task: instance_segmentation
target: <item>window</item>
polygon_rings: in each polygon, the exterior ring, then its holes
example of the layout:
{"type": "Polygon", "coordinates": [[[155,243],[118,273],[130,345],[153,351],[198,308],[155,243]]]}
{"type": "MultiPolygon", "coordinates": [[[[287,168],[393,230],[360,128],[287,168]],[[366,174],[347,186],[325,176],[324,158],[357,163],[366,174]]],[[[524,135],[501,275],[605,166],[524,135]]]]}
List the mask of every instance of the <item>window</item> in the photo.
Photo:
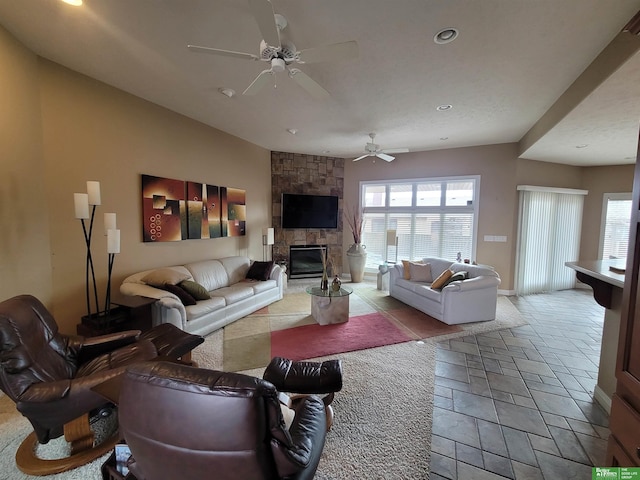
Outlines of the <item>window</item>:
{"type": "Polygon", "coordinates": [[[427,256],[448,258],[454,261],[459,252],[462,258],[475,259],[478,198],[480,176],[458,177],[391,181],[387,182],[361,182],[361,201],[364,216],[362,242],[366,245],[367,257],[367,268],[374,269],[384,261],[394,262],[403,259],[420,259],[427,256]],[[387,230],[396,230],[397,247],[387,239],[387,230]]]}
{"type": "Polygon", "coordinates": [[[627,257],[627,251],[632,202],[631,197],[631,193],[605,193],[603,203],[600,241],[599,252],[599,259],[605,260],[619,258],[623,259],[627,257]]]}

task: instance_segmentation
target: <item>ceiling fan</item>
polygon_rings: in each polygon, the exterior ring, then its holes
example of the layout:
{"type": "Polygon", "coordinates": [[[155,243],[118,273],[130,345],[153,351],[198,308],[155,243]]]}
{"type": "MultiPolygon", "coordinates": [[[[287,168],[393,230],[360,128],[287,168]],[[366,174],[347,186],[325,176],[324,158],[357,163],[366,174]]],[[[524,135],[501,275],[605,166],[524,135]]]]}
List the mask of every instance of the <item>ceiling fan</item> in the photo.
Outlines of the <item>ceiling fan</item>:
{"type": "Polygon", "coordinates": [[[382,159],[388,162],[392,161],[396,158],[388,154],[393,153],[405,153],[410,152],[408,148],[385,149],[381,149],[379,145],[375,144],[374,141],[376,134],[374,133],[369,133],[369,137],[371,138],[371,142],[367,143],[364,150],[365,154],[359,157],[354,159],[354,161],[358,161],[364,158],[374,156],[382,159]]]}
{"type": "Polygon", "coordinates": [[[329,93],[320,85],[300,69],[291,67],[294,63],[305,64],[352,59],[358,56],[358,46],[356,41],[350,41],[306,49],[298,51],[290,41],[282,39],[280,33],[287,25],[287,20],[281,15],[275,14],[270,0],[248,0],[250,9],[255,18],[263,38],[260,43],[259,55],[188,44],[187,49],[194,52],[213,54],[248,60],[258,60],[270,63],[270,68],[262,71],[244,91],[242,95],[253,95],[259,92],[272,78],[275,85],[275,74],[286,70],[289,77],[314,97],[320,99],[329,97],[329,93]]]}

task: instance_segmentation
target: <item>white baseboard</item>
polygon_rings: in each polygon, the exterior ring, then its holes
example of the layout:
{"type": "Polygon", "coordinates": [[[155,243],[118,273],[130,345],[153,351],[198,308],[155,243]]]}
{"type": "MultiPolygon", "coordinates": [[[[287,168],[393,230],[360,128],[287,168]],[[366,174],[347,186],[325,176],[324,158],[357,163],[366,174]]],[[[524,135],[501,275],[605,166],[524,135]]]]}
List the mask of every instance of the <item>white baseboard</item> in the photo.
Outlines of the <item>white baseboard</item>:
{"type": "Polygon", "coordinates": [[[498,289],[497,294],[498,292],[498,295],[508,296],[512,296],[515,295],[515,290],[504,290],[498,289]]]}
{"type": "Polygon", "coordinates": [[[603,409],[609,414],[611,410],[611,398],[596,384],[594,391],[594,398],[603,409]]]}

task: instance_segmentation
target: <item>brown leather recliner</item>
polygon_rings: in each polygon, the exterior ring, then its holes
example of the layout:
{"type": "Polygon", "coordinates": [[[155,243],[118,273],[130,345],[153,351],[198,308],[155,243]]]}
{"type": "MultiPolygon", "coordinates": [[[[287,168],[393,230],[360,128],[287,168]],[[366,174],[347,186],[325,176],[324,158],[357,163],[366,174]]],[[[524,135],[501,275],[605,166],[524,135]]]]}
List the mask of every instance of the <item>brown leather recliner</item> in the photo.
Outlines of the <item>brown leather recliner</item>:
{"type": "Polygon", "coordinates": [[[124,375],[120,395],[119,413],[120,431],[132,451],[131,472],[140,480],[163,480],[213,478],[217,480],[289,478],[299,480],[313,478],[324,446],[326,431],[325,406],[320,398],[312,395],[301,399],[292,406],[296,413],[289,430],[285,426],[277,391],[272,384],[260,378],[163,362],[148,362],[129,367],[124,375]]]}
{"type": "MultiPolygon", "coordinates": [[[[38,299],[30,295],[20,295],[0,303],[0,389],[16,403],[16,407],[31,423],[38,441],[43,444],[64,434],[71,443],[75,460],[40,461],[33,456],[33,434],[26,438],[16,454],[16,463],[23,472],[38,475],[64,471],[84,463],[101,454],[100,449],[87,453],[93,446],[93,435],[89,428],[88,413],[104,406],[108,402],[91,388],[123,373],[128,365],[149,360],[158,356],[158,349],[153,342],[154,337],[161,336],[162,344],[168,343],[166,329],[161,325],[157,334],[153,329],[147,333],[148,338],[139,338],[140,330],[129,331],[88,338],[61,334],[52,315],[38,299]],[[64,429],[71,424],[70,432],[68,436],[64,429]]],[[[176,328],[177,336],[186,347],[180,351],[180,355],[202,341],[201,337],[188,335],[176,328]]]]}

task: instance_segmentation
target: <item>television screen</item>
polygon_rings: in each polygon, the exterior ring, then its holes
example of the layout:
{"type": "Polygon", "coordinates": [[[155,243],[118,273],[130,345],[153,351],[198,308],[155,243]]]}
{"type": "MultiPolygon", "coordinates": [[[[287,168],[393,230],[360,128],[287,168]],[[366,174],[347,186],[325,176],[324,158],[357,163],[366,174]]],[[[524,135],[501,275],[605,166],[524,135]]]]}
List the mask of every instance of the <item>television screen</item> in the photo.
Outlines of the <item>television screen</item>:
{"type": "Polygon", "coordinates": [[[295,228],[324,228],[333,229],[338,227],[338,197],[334,196],[291,194],[283,193],[282,198],[282,228],[288,229],[295,228]]]}

